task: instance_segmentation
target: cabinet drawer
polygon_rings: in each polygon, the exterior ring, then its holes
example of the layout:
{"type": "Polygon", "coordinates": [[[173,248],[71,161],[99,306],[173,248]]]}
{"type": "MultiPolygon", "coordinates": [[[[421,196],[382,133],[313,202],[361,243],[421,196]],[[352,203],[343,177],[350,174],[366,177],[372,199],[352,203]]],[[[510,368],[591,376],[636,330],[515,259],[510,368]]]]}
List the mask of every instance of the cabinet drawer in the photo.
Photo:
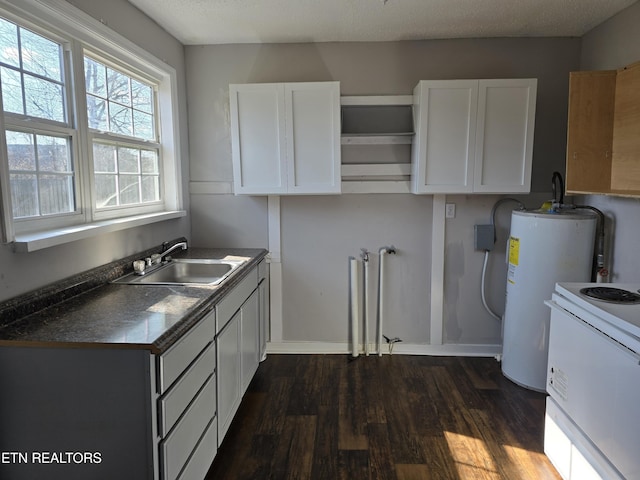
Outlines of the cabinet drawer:
{"type": "Polygon", "coordinates": [[[207,426],[214,417],[215,393],[215,375],[212,375],[171,433],[160,444],[164,480],[175,480],[194,450],[207,426]]]}
{"type": "Polygon", "coordinates": [[[202,320],[195,326],[164,354],[159,357],[159,384],[158,386],[160,394],[164,393],[191,363],[215,336],[215,313],[213,312],[202,320]]]}
{"type": "Polygon", "coordinates": [[[213,418],[208,427],[184,469],[180,475],[178,480],[201,480],[205,477],[214,459],[217,452],[217,418],[213,418]]]}
{"type": "MultiPolygon", "coordinates": [[[[163,437],[169,432],[196,395],[209,376],[214,373],[216,361],[215,348],[215,344],[212,342],[194,363],[185,373],[167,392],[159,401],[159,433],[163,437]]],[[[215,412],[215,402],[213,407],[215,412]]]]}
{"type": "Polygon", "coordinates": [[[216,334],[220,332],[235,313],[256,288],[258,284],[258,267],[254,267],[248,275],[223,298],[216,307],[216,334]]]}

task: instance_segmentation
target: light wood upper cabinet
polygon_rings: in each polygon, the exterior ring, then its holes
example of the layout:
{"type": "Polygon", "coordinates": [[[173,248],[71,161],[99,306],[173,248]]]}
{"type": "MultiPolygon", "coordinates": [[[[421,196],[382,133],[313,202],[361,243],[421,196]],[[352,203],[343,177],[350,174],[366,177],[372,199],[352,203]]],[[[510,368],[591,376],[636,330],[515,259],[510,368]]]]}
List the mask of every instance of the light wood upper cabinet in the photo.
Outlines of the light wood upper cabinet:
{"type": "Polygon", "coordinates": [[[571,193],[609,192],[611,180],[611,167],[616,71],[594,71],[592,72],[571,72],[569,79],[569,99],[566,172],[566,190],[571,193]]]}
{"type": "Polygon", "coordinates": [[[528,192],[530,187],[537,80],[533,79],[498,79],[494,80],[467,80],[421,81],[414,91],[414,112],[416,132],[412,155],[412,192],[417,193],[513,193],[528,192]]]}
{"type": "Polygon", "coordinates": [[[613,153],[611,175],[611,188],[613,192],[632,192],[636,195],[640,195],[640,62],[620,70],[617,74],[613,131],[613,153]]]}
{"type": "Polygon", "coordinates": [[[590,193],[629,196],[640,196],[640,62],[616,71],[571,72],[570,77],[569,108],[567,146],[566,187],[568,193],[590,193]]]}
{"type": "Polygon", "coordinates": [[[305,83],[251,84],[230,85],[230,99],[232,154],[234,177],[234,190],[236,194],[273,195],[284,194],[321,194],[340,193],[341,186],[340,171],[340,99],[339,82],[311,82],[305,83]]]}

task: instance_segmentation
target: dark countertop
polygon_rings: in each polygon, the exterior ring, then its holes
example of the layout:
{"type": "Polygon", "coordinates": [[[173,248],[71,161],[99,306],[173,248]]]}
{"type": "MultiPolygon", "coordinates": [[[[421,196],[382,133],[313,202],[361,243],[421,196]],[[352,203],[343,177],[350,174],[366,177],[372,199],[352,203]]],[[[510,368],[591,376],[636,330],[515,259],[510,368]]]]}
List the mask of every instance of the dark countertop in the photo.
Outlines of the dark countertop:
{"type": "Polygon", "coordinates": [[[183,252],[174,252],[173,258],[223,258],[229,255],[246,258],[247,262],[218,286],[197,285],[189,286],[142,285],[113,284],[109,281],[58,302],[53,297],[49,298],[50,305],[36,312],[30,313],[0,327],[0,346],[21,346],[91,348],[130,348],[148,349],[157,354],[165,351],[179,338],[202,318],[213,310],[217,302],[242,279],[266,256],[267,251],[263,249],[212,249],[191,248],[183,252]]]}

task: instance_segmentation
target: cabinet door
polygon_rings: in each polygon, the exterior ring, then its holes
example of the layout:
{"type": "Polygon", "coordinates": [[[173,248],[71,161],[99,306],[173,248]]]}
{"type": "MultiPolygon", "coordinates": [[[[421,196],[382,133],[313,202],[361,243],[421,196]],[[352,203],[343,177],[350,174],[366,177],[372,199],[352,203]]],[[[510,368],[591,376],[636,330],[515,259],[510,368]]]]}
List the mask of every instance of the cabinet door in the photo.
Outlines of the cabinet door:
{"type": "Polygon", "coordinates": [[[246,85],[230,85],[230,103],[232,154],[234,183],[234,193],[239,194],[271,194],[286,193],[287,188],[285,164],[286,147],[285,136],[285,109],[283,84],[248,84],[246,85]]]}
{"type": "Polygon", "coordinates": [[[241,313],[239,310],[217,336],[217,377],[218,415],[218,445],[220,445],[227,431],[240,404],[242,395],[241,390],[241,360],[240,356],[241,348],[241,313]]]}
{"type": "Polygon", "coordinates": [[[613,154],[611,176],[611,190],[617,193],[627,193],[636,195],[640,194],[640,62],[617,71],[615,94],[615,103],[613,131],[613,154]]]}
{"type": "Polygon", "coordinates": [[[314,194],[341,193],[340,108],[340,97],[339,82],[310,82],[308,83],[288,83],[284,85],[285,93],[287,156],[287,172],[288,194],[314,194]]]}
{"type": "Polygon", "coordinates": [[[259,315],[259,342],[260,346],[259,353],[259,360],[262,361],[266,358],[266,354],[267,344],[269,336],[270,320],[269,278],[267,276],[259,285],[258,289],[260,306],[259,315]]]}
{"type": "Polygon", "coordinates": [[[474,191],[486,193],[514,193],[530,191],[537,80],[533,79],[498,79],[496,80],[479,80],[477,132],[475,150],[474,191]]]}
{"type": "Polygon", "coordinates": [[[241,343],[241,353],[242,387],[241,392],[244,393],[248,387],[258,367],[259,361],[259,291],[256,289],[242,306],[241,313],[241,334],[242,338],[241,343]]]}
{"type": "Polygon", "coordinates": [[[451,80],[449,81],[421,81],[414,91],[414,110],[416,133],[413,155],[412,189],[413,193],[469,193],[473,188],[474,149],[476,124],[478,80],[451,80]]]}
{"type": "Polygon", "coordinates": [[[612,154],[614,107],[616,83],[616,70],[604,71],[571,72],[569,79],[569,102],[567,136],[566,187],[567,193],[602,193],[610,191],[612,154]]]}

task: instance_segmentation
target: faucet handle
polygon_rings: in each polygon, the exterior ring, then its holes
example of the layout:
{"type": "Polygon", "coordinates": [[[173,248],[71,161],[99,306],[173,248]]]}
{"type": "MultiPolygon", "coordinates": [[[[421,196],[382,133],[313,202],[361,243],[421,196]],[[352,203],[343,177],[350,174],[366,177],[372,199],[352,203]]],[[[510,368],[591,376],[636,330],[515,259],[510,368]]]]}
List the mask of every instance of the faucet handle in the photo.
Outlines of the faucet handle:
{"type": "Polygon", "coordinates": [[[137,260],[133,262],[133,268],[135,273],[141,274],[145,271],[146,265],[145,261],[143,260],[137,260]]]}

